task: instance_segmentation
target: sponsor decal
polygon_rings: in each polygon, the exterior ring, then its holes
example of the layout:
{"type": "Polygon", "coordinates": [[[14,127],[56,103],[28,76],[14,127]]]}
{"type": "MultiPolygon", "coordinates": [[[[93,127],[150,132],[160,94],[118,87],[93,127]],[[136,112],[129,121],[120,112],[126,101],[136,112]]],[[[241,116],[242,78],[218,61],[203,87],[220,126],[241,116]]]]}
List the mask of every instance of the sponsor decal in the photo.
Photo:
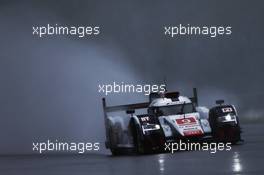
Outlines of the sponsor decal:
{"type": "Polygon", "coordinates": [[[142,117],[140,118],[142,122],[145,122],[150,120],[148,116],[144,117],[142,117]]]}
{"type": "Polygon", "coordinates": [[[204,133],[200,130],[193,130],[189,131],[185,131],[183,132],[184,134],[184,136],[190,136],[197,135],[201,135],[204,133]]]}
{"type": "Polygon", "coordinates": [[[228,112],[232,112],[233,111],[231,107],[226,107],[228,108],[222,108],[222,110],[224,113],[228,112]]]}
{"type": "Polygon", "coordinates": [[[177,119],[176,118],[176,123],[180,125],[187,125],[192,124],[196,124],[196,121],[194,117],[189,117],[191,118],[177,119]]]}

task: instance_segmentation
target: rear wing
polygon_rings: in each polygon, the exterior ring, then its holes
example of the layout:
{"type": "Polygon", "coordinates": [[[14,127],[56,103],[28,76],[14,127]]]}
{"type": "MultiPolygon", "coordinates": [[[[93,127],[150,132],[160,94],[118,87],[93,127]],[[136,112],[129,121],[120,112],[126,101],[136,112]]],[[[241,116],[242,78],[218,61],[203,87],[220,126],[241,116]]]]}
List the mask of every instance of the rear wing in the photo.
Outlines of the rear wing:
{"type": "Polygon", "coordinates": [[[149,102],[140,103],[132,104],[123,105],[113,106],[107,106],[106,104],[106,100],[104,97],[102,100],[103,104],[103,107],[104,113],[113,112],[122,111],[131,110],[138,109],[147,108],[149,106],[149,102]]]}
{"type": "MultiPolygon", "coordinates": [[[[102,98],[103,110],[105,117],[107,117],[107,113],[110,112],[124,111],[131,110],[139,109],[148,108],[149,105],[153,99],[157,98],[157,93],[153,93],[155,94],[150,94],[149,102],[138,103],[132,104],[123,105],[111,106],[107,106],[105,98],[102,98]]],[[[193,97],[189,97],[191,101],[196,105],[194,106],[198,106],[198,102],[197,89],[195,88],[193,88],[193,97]]],[[[164,97],[171,98],[178,98],[179,94],[179,92],[166,92],[164,95],[164,97]]]]}

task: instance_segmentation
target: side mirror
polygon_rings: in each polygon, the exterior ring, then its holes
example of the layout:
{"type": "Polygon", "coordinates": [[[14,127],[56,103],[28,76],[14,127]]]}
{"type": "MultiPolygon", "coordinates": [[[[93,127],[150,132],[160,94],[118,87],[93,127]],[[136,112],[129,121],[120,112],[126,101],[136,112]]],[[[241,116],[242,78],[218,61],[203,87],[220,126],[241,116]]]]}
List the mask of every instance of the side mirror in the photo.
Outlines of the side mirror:
{"type": "Polygon", "coordinates": [[[135,112],[135,110],[134,109],[133,109],[126,110],[126,113],[129,114],[134,114],[135,112]]]}
{"type": "Polygon", "coordinates": [[[224,104],[224,100],[216,100],[216,104],[219,105],[220,105],[224,104]]]}

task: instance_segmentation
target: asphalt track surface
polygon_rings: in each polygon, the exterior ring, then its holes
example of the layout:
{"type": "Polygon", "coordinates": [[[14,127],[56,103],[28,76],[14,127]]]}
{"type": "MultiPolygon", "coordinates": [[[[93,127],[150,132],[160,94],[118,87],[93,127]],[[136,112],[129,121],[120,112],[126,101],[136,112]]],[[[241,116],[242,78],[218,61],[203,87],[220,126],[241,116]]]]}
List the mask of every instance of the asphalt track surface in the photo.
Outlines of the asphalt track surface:
{"type": "Polygon", "coordinates": [[[46,155],[42,156],[36,155],[22,155],[18,156],[14,155],[6,155],[0,157],[0,174],[7,175],[23,175],[46,175],[50,174],[59,175],[119,175],[124,175],[159,174],[163,175],[180,174],[236,174],[264,174],[264,124],[252,124],[250,125],[242,125],[244,132],[242,136],[245,141],[242,145],[233,146],[231,151],[224,151],[213,154],[207,151],[191,151],[177,152],[173,154],[168,153],[163,154],[136,156],[128,156],[114,157],[106,154],[86,155],[77,156],[79,155],[46,155]]]}

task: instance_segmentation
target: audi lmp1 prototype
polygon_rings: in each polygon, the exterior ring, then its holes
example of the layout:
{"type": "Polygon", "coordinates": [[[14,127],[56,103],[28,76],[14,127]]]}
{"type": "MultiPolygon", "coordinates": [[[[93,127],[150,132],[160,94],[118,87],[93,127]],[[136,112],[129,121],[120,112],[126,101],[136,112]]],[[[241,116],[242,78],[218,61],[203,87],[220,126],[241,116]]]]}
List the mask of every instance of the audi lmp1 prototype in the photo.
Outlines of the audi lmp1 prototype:
{"type": "Polygon", "coordinates": [[[128,152],[145,153],[159,151],[164,151],[164,147],[165,143],[183,141],[190,141],[201,142],[205,141],[226,142],[236,143],[241,140],[240,135],[241,132],[236,109],[234,105],[224,104],[224,100],[218,100],[216,105],[209,110],[208,108],[199,106],[196,88],[193,88],[193,97],[182,96],[177,92],[151,93],[148,101],[149,102],[115,106],[107,106],[105,98],[102,99],[105,122],[106,134],[106,148],[110,149],[113,155],[124,154],[128,152]],[[113,113],[127,111],[121,116],[113,113]],[[143,114],[137,114],[145,110],[143,114]],[[112,115],[108,116],[110,112],[112,115]]]}

